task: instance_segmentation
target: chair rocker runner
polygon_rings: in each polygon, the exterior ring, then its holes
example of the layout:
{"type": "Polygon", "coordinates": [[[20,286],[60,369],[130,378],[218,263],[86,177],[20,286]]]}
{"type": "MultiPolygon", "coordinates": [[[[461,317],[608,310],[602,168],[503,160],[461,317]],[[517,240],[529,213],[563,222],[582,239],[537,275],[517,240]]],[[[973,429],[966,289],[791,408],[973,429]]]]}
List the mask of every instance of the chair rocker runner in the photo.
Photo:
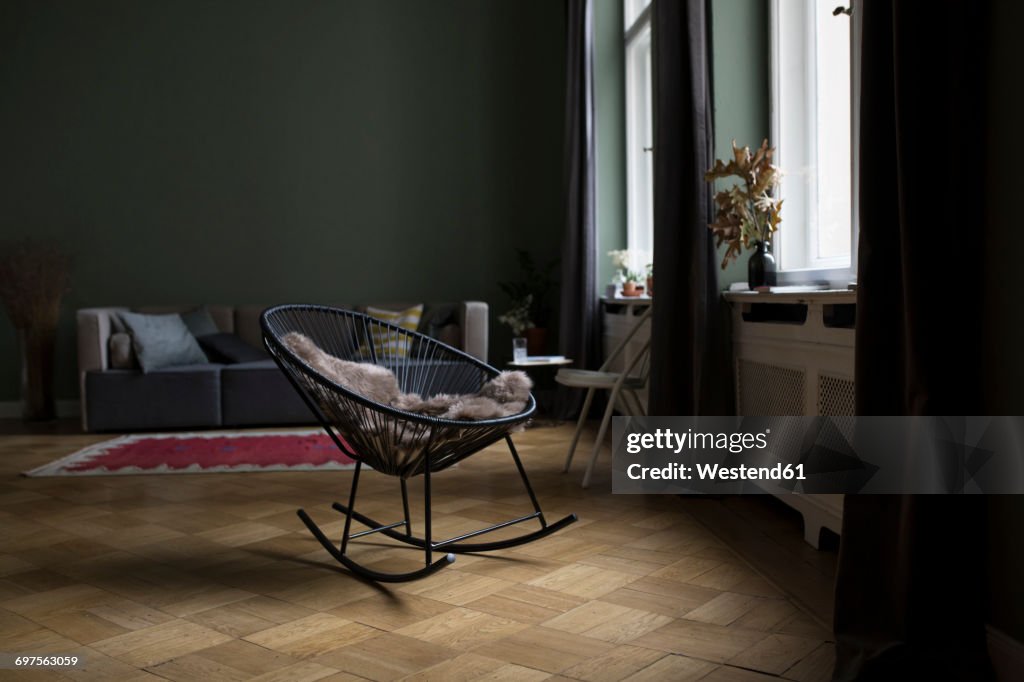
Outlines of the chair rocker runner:
{"type": "Polygon", "coordinates": [[[446,419],[405,411],[375,401],[334,381],[297,356],[281,339],[291,332],[299,332],[335,358],[385,367],[393,372],[402,391],[428,397],[440,394],[471,394],[479,391],[484,382],[499,375],[499,370],[432,338],[353,311],[312,305],[287,305],[267,309],[260,318],[265,346],[340,451],[356,462],[347,504],[335,502],[332,507],[346,517],[341,541],[336,545],[302,508],[296,512],[314,536],[337,561],[358,576],[381,582],[401,582],[428,576],[454,561],[454,553],[479,552],[509,548],[545,537],[576,521],[574,513],[551,524],[546,520],[509,433],[529,419],[536,408],[531,394],[523,411],[509,416],[474,421],[446,419]],[[501,440],[505,440],[534,512],[445,540],[435,541],[432,534],[431,476],[501,440]],[[405,573],[380,572],[360,564],[349,555],[349,540],[377,533],[423,550],[424,567],[405,573]],[[365,463],[377,472],[399,478],[403,515],[401,520],[382,523],[355,510],[361,467],[365,463]],[[408,478],[423,476],[424,517],[422,537],[414,534],[409,505],[408,478]],[[477,536],[536,519],[541,528],[515,537],[488,542],[470,541],[477,536]],[[353,533],[352,520],[368,528],[353,533]]]}
{"type": "Polygon", "coordinates": [[[586,388],[587,392],[565,462],[563,472],[568,472],[580,437],[587,420],[595,392],[600,389],[609,390],[609,398],[596,438],[593,451],[582,481],[582,488],[588,488],[613,412],[617,407],[622,414],[629,416],[643,416],[646,412],[639,398],[638,392],[646,388],[649,375],[650,339],[646,341],[621,372],[608,371],[651,316],[653,309],[652,304],[638,317],[627,335],[612,352],[598,370],[562,369],[556,374],[556,382],[567,387],[586,388]]]}

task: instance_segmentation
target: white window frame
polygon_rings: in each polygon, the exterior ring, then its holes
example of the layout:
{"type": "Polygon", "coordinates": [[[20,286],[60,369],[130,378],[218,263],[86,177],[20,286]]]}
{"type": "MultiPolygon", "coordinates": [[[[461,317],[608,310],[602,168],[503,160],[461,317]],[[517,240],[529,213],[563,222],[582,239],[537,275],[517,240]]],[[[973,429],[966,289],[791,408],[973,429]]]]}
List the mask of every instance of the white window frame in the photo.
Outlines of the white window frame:
{"type": "Polygon", "coordinates": [[[652,8],[649,0],[623,0],[625,26],[624,37],[626,120],[627,245],[631,260],[629,269],[642,273],[646,265],[653,260],[653,77],[651,59],[644,61],[637,59],[636,53],[643,41],[647,42],[649,56],[652,30],[651,20],[652,8]]]}
{"type": "MultiPolygon", "coordinates": [[[[808,217],[793,214],[801,209],[800,202],[783,207],[783,222],[775,240],[773,251],[780,262],[778,276],[780,284],[823,282],[842,287],[856,279],[858,227],[858,177],[859,119],[858,110],[859,94],[860,14],[856,7],[860,0],[853,0],[853,15],[829,17],[836,21],[850,21],[851,109],[851,221],[849,262],[844,259],[813,259],[807,254],[814,249],[817,234],[808,228],[808,217]],[[783,253],[796,254],[799,262],[796,267],[787,264],[783,253]],[[785,240],[797,238],[802,242],[795,248],[787,248],[783,251],[785,240]]],[[[837,3],[824,0],[770,0],[770,71],[771,77],[769,105],[772,145],[778,145],[776,162],[782,169],[785,184],[787,142],[782,135],[780,96],[781,42],[794,39],[781,35],[779,4],[803,2],[806,6],[817,5],[819,11],[831,11],[837,3]]],[[[805,109],[814,103],[814,73],[809,62],[805,70],[806,78],[802,84],[805,109]]],[[[805,127],[814,127],[816,117],[813,112],[805,110],[803,114],[805,127]]],[[[803,206],[810,208],[814,197],[805,197],[803,206]]],[[[813,45],[805,46],[805,50],[814,50],[813,45]]]]}

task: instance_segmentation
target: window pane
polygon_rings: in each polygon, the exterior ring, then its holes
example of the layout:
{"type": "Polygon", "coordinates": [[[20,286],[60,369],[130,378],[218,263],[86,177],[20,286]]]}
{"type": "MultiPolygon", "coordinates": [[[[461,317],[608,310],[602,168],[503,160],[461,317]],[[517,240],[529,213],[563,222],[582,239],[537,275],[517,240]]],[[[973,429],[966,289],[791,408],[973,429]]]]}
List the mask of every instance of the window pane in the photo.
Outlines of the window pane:
{"type": "Polygon", "coordinates": [[[850,91],[850,20],[844,16],[835,17],[819,1],[816,5],[817,123],[817,168],[818,180],[817,205],[818,221],[816,255],[818,259],[849,258],[851,245],[851,118],[850,91]]]}
{"type": "Polygon", "coordinates": [[[645,8],[649,5],[651,0],[624,0],[624,8],[625,28],[629,29],[645,8]]]}
{"type": "Polygon", "coordinates": [[[834,0],[773,0],[773,72],[773,141],[777,147],[776,161],[783,173],[779,191],[784,202],[782,230],[775,241],[782,270],[848,267],[851,259],[852,212],[851,63],[850,19],[845,15],[833,16],[834,0]]]}
{"type": "Polygon", "coordinates": [[[649,23],[626,45],[627,130],[628,238],[627,243],[631,256],[630,269],[640,271],[651,261],[653,252],[653,155],[650,150],[653,143],[652,104],[652,85],[651,33],[649,23]]]}

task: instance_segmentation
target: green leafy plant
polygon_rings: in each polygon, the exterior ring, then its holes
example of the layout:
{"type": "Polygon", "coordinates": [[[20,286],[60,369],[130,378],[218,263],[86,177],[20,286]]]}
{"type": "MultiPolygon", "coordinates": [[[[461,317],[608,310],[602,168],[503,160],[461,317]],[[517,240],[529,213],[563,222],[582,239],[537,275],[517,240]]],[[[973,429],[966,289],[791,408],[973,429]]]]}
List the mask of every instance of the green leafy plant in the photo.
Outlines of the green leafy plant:
{"type": "Polygon", "coordinates": [[[535,326],[530,317],[530,307],[532,303],[532,296],[528,294],[524,298],[513,301],[512,307],[505,313],[498,317],[499,322],[510,327],[514,336],[522,336],[525,330],[535,326]]]}
{"type": "Polygon", "coordinates": [[[560,261],[556,258],[542,266],[538,265],[531,253],[523,249],[517,249],[516,253],[522,276],[518,281],[498,283],[501,289],[511,300],[512,306],[508,312],[499,317],[499,321],[513,328],[513,333],[520,335],[523,329],[534,327],[546,327],[551,313],[549,297],[557,282],[553,274],[560,261]],[[525,322],[525,326],[514,325],[510,320],[525,322]]]}
{"type": "Polygon", "coordinates": [[[714,166],[705,173],[705,181],[710,182],[731,177],[738,177],[743,182],[716,193],[714,197],[717,209],[716,220],[707,226],[716,236],[716,246],[728,244],[721,266],[724,270],[729,261],[735,259],[743,249],[766,240],[777,230],[780,223],[782,200],[773,197],[771,192],[778,185],[780,170],[771,163],[774,152],[766,138],[759,149],[752,154],[749,147],[738,148],[734,139],[732,145],[733,159],[726,163],[716,159],[714,166]]]}

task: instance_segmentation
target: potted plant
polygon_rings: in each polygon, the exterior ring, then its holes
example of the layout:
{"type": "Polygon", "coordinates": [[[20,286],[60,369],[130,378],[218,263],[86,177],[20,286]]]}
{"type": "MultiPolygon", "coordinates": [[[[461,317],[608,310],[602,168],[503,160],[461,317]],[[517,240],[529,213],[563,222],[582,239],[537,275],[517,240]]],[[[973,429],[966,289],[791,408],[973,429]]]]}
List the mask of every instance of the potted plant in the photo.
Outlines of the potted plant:
{"type": "Polygon", "coordinates": [[[771,162],[774,151],[765,139],[757,152],[752,154],[749,147],[738,149],[734,140],[732,144],[733,159],[726,163],[716,159],[714,166],[705,173],[707,182],[737,176],[742,182],[716,193],[714,198],[717,208],[716,220],[708,225],[717,238],[716,246],[727,245],[721,268],[725,268],[730,260],[735,260],[743,248],[753,248],[755,252],[748,261],[748,285],[752,288],[775,285],[775,261],[771,251],[771,235],[776,232],[781,221],[781,209],[782,201],[772,196],[772,191],[778,184],[780,172],[771,162]]]}
{"type": "Polygon", "coordinates": [[[639,273],[628,269],[625,274],[625,279],[622,290],[623,296],[632,297],[643,295],[644,286],[640,283],[644,281],[643,276],[639,273]]]}
{"type": "Polygon", "coordinates": [[[517,249],[517,258],[523,279],[513,282],[502,282],[498,284],[511,301],[511,308],[503,315],[499,316],[499,322],[509,325],[515,336],[526,336],[529,355],[544,355],[547,332],[547,326],[551,312],[549,297],[556,283],[553,273],[558,264],[558,259],[553,259],[543,266],[538,266],[531,253],[523,249],[517,249]]]}
{"type": "Polygon", "coordinates": [[[646,265],[646,287],[648,296],[653,296],[653,263],[651,263],[646,265]]]}
{"type": "Polygon", "coordinates": [[[530,308],[532,304],[532,295],[527,295],[521,299],[513,301],[511,308],[505,313],[499,316],[498,321],[509,326],[514,336],[519,337],[523,336],[526,329],[534,327],[534,323],[530,320],[530,308]]]}
{"type": "Polygon", "coordinates": [[[0,245],[0,298],[17,333],[22,359],[21,383],[23,403],[23,417],[28,421],[50,420],[56,417],[53,380],[54,376],[54,354],[61,299],[68,290],[70,275],[70,259],[56,244],[26,239],[19,241],[6,241],[0,245]]]}

